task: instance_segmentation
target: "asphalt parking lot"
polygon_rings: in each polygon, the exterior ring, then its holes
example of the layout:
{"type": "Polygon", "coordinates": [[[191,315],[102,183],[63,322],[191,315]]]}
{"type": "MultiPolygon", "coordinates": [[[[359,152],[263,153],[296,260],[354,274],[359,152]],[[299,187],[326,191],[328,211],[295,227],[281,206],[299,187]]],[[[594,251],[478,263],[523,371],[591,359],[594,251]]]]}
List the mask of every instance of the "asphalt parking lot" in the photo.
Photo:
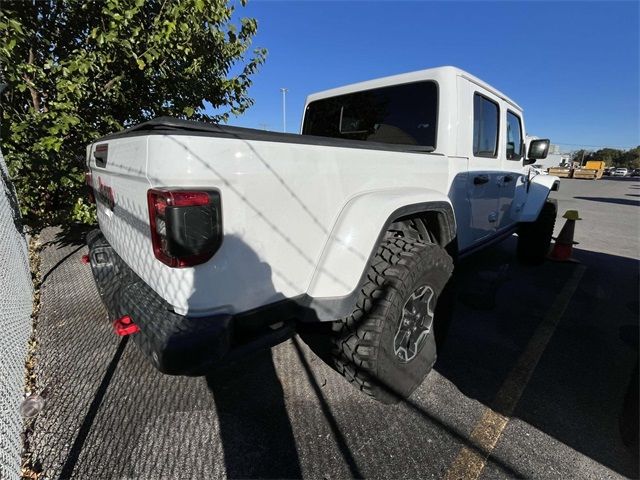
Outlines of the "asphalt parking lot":
{"type": "Polygon", "coordinates": [[[625,446],[620,438],[619,419],[627,386],[637,360],[637,340],[638,310],[638,286],[640,178],[595,181],[565,180],[556,194],[561,212],[576,208],[583,219],[576,225],[576,263],[547,262],[539,267],[522,267],[515,260],[515,240],[511,238],[459,264],[456,312],[449,339],[428,379],[408,401],[392,406],[381,405],[359,394],[328,367],[297,337],[265,353],[208,376],[192,378],[163,376],[147,363],[132,343],[115,336],[95,289],[89,267],[79,261],[86,248],[52,230],[44,232],[42,306],[37,325],[38,350],[37,376],[47,404],[36,419],[30,442],[34,458],[47,478],[420,478],[638,478],[638,451],[625,446]]]}

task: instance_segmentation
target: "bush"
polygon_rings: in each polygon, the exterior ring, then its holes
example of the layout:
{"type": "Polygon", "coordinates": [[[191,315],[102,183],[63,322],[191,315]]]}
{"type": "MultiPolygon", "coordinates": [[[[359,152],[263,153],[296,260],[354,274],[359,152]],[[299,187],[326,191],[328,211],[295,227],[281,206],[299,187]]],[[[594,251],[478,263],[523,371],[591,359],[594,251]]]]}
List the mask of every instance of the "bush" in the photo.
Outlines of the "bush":
{"type": "Polygon", "coordinates": [[[253,75],[265,60],[265,49],[256,49],[245,59],[258,26],[255,19],[241,18],[237,27],[232,21],[233,8],[225,0],[118,0],[98,1],[70,0],[66,1],[4,3],[0,15],[0,70],[9,86],[0,99],[3,151],[20,199],[22,213],[27,223],[40,226],[73,220],[84,222],[94,222],[94,209],[83,199],[85,147],[98,137],[159,115],[167,115],[213,122],[226,121],[230,114],[240,114],[253,104],[247,93],[253,75]],[[204,113],[208,103],[217,114],[204,113]]]}

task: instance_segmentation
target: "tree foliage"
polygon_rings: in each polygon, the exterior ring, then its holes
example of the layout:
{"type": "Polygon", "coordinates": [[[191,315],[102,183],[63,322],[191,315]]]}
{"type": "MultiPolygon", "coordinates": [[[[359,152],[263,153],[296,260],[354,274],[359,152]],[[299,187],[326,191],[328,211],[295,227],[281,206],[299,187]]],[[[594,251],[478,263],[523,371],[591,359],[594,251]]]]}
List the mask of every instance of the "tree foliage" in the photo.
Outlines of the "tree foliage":
{"type": "Polygon", "coordinates": [[[572,160],[585,162],[591,160],[604,161],[608,167],[640,168],[640,146],[627,150],[609,148],[605,148],[594,151],[588,151],[583,149],[573,152],[572,156],[572,160]]]}
{"type": "Polygon", "coordinates": [[[31,223],[47,224],[68,219],[91,221],[92,215],[82,196],[85,146],[100,136],[160,115],[167,115],[213,122],[226,121],[231,114],[240,114],[253,104],[247,93],[253,75],[265,60],[265,49],[254,49],[250,54],[251,41],[257,30],[257,21],[251,18],[236,19],[233,6],[225,0],[111,0],[19,1],[3,2],[0,8],[0,70],[9,86],[0,99],[3,151],[20,197],[23,215],[31,223]],[[204,111],[207,103],[213,107],[213,115],[204,111]]]}

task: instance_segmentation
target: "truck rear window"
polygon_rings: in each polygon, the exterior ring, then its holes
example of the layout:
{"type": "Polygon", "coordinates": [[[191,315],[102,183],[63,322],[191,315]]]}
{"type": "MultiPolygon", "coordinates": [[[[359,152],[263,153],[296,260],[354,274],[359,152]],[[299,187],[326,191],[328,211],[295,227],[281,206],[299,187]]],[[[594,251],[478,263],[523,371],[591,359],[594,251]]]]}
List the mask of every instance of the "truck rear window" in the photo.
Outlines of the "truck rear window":
{"type": "Polygon", "coordinates": [[[438,107],[438,88],[434,80],[412,83],[392,86],[352,93],[311,102],[306,109],[302,134],[309,135],[384,143],[422,146],[436,148],[437,113],[438,107]]]}

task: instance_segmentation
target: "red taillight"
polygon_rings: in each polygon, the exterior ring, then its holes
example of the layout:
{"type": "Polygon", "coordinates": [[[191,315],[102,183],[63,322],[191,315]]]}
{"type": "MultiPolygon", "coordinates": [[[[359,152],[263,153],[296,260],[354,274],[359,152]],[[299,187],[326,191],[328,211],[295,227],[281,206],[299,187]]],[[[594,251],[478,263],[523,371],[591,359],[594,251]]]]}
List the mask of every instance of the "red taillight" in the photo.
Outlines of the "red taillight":
{"type": "Polygon", "coordinates": [[[159,215],[164,216],[165,214],[167,203],[166,204],[166,199],[163,197],[157,197],[154,202],[154,207],[157,215],[159,215]]]}
{"type": "Polygon", "coordinates": [[[95,203],[95,197],[93,187],[92,174],[90,171],[86,171],[88,172],[85,172],[85,182],[87,186],[88,194],[87,192],[88,199],[90,203],[95,203]]]}
{"type": "Polygon", "coordinates": [[[210,193],[206,192],[179,191],[170,192],[168,204],[172,206],[200,206],[209,205],[210,201],[210,193]]]}
{"type": "Polygon", "coordinates": [[[192,266],[203,263],[210,259],[219,247],[222,241],[222,226],[220,196],[218,191],[167,190],[163,189],[152,189],[147,192],[152,243],[155,257],[167,265],[176,268],[192,266]]]}

